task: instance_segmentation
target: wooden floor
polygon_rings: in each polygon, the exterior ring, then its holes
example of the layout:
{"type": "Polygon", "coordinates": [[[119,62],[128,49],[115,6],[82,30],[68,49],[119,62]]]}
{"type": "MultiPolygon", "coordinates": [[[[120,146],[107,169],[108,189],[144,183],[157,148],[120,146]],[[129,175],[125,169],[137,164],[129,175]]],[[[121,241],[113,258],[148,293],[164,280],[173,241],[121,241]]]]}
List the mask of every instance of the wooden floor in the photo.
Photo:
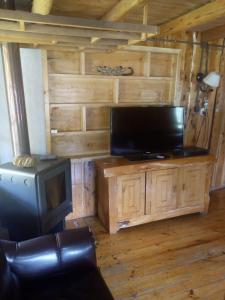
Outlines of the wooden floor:
{"type": "MultiPolygon", "coordinates": [[[[107,234],[96,218],[86,218],[85,222],[91,226],[97,241],[97,253],[98,263],[104,277],[116,300],[140,299],[141,300],[171,299],[178,300],[184,299],[225,300],[225,190],[220,190],[212,193],[209,214],[205,216],[197,214],[166,220],[151,223],[121,230],[116,234],[111,236],[107,234]]],[[[71,222],[68,227],[74,226],[71,222]]],[[[81,222],[75,222],[75,226],[81,222]]]]}

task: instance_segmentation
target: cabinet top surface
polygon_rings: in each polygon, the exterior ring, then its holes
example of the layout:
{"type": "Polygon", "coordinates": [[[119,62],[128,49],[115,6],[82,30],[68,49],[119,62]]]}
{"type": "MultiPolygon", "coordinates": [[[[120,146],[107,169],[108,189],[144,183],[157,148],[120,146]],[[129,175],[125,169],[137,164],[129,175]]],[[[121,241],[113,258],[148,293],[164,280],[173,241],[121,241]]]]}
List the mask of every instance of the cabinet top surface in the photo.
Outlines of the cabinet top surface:
{"type": "Polygon", "coordinates": [[[191,166],[193,167],[200,164],[211,164],[215,162],[215,157],[212,155],[201,155],[197,156],[181,157],[177,157],[171,156],[170,158],[162,159],[156,159],[140,161],[129,161],[128,159],[120,157],[112,157],[101,159],[95,161],[97,168],[104,172],[104,177],[110,177],[117,176],[125,174],[130,174],[136,172],[145,171],[153,169],[166,168],[172,168],[186,166],[191,166]]]}

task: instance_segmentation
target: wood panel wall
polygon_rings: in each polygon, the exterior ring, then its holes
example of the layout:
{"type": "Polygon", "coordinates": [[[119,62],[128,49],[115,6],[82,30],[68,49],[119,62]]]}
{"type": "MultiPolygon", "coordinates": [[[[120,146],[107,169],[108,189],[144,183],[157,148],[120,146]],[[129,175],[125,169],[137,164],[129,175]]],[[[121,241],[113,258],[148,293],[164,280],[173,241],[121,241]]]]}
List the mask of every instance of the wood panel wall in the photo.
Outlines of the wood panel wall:
{"type": "Polygon", "coordinates": [[[109,107],[140,104],[178,104],[179,97],[178,92],[179,78],[180,50],[155,47],[142,47],[138,46],[128,51],[120,51],[112,53],[85,52],[63,52],[49,51],[43,53],[43,63],[45,72],[47,140],[48,150],[58,155],[70,157],[72,162],[73,203],[74,211],[69,218],[75,218],[95,214],[95,175],[93,165],[93,158],[109,155],[109,107]],[[118,66],[132,67],[134,71],[133,76],[104,76],[95,71],[98,65],[109,66],[113,67],[118,66]]]}
{"type": "MultiPolygon", "coordinates": [[[[194,45],[163,42],[149,43],[148,51],[143,51],[141,46],[134,46],[132,51],[124,51],[107,54],[102,53],[48,52],[44,57],[46,92],[46,110],[47,132],[49,150],[59,155],[72,157],[73,192],[74,211],[69,218],[75,218],[95,214],[95,194],[93,158],[108,155],[109,147],[109,107],[116,105],[153,104],[171,104],[182,105],[186,107],[185,144],[208,148],[211,126],[213,126],[210,152],[216,156],[217,160],[212,181],[212,188],[219,188],[225,186],[225,104],[224,97],[225,83],[224,79],[225,65],[225,53],[219,49],[210,48],[208,58],[208,71],[219,71],[221,75],[221,83],[219,88],[212,91],[209,96],[209,107],[207,116],[203,117],[194,111],[195,100],[198,87],[196,77],[200,67],[201,47],[194,45]],[[133,77],[119,77],[103,76],[96,73],[95,65],[106,65],[115,66],[120,65],[133,67],[135,72],[133,77]]],[[[191,41],[200,41],[200,36],[192,33],[181,33],[172,38],[191,41]]],[[[216,44],[223,44],[223,40],[212,42],[216,44]]]]}
{"type": "MultiPolygon", "coordinates": [[[[153,46],[177,48],[182,50],[181,54],[180,83],[180,104],[186,107],[186,117],[185,140],[185,145],[193,145],[205,148],[210,147],[210,152],[215,155],[217,161],[215,165],[211,185],[212,190],[225,187],[225,103],[224,99],[225,93],[225,52],[219,48],[209,48],[208,59],[208,72],[212,71],[216,71],[220,73],[221,79],[219,88],[213,90],[209,95],[209,104],[208,113],[205,118],[194,111],[195,102],[198,86],[196,79],[196,76],[200,69],[201,49],[198,45],[160,42],[158,43],[149,43],[149,45],[153,46]],[[212,128],[212,135],[210,140],[211,126],[212,128]]],[[[171,39],[193,41],[200,41],[201,37],[200,34],[190,33],[182,33],[167,38],[171,39]]],[[[224,45],[225,39],[210,41],[209,44],[224,45]]]]}

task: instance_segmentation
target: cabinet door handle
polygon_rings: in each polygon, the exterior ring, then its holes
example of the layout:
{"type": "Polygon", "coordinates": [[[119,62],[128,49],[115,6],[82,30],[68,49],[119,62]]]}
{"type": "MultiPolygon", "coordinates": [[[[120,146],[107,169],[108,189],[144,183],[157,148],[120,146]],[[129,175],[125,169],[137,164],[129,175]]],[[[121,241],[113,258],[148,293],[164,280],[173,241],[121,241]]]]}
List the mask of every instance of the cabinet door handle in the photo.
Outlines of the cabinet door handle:
{"type": "Polygon", "coordinates": [[[185,190],[185,183],[183,183],[182,188],[182,190],[185,190]]]}
{"type": "Polygon", "coordinates": [[[176,190],[176,185],[174,185],[173,187],[173,191],[175,194],[176,190]]]}

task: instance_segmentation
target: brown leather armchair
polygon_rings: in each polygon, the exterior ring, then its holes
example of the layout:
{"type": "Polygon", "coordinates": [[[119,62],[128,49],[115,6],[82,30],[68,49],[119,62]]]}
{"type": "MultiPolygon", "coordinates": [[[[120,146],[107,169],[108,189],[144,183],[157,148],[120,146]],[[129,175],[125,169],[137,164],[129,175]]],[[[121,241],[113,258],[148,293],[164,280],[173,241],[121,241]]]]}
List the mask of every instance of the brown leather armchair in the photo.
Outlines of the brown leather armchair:
{"type": "Polygon", "coordinates": [[[69,230],[53,235],[42,236],[34,239],[17,243],[15,242],[0,240],[0,300],[16,300],[20,299],[25,300],[81,300],[114,300],[100,273],[96,265],[96,260],[94,240],[88,228],[80,228],[82,229],[69,230]]]}

